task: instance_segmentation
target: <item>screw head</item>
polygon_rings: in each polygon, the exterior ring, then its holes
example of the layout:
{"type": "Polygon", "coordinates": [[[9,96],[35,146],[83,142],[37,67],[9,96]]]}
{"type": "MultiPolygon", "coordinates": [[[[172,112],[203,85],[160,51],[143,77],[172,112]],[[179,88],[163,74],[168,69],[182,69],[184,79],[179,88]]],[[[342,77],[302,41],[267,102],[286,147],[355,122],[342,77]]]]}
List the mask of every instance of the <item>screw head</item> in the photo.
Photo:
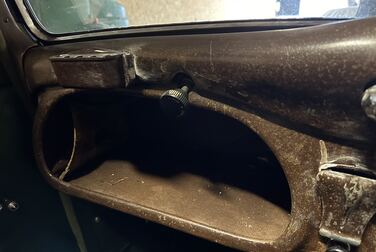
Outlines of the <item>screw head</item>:
{"type": "Polygon", "coordinates": [[[7,206],[8,210],[12,211],[13,212],[18,210],[19,208],[19,207],[18,203],[14,201],[10,201],[7,206]]]}
{"type": "Polygon", "coordinates": [[[374,85],[364,91],[361,102],[362,107],[365,113],[369,118],[374,120],[375,122],[376,120],[376,85],[374,85]]]}
{"type": "Polygon", "coordinates": [[[100,223],[101,222],[101,218],[98,216],[97,215],[94,219],[95,224],[96,223],[100,223]]]}

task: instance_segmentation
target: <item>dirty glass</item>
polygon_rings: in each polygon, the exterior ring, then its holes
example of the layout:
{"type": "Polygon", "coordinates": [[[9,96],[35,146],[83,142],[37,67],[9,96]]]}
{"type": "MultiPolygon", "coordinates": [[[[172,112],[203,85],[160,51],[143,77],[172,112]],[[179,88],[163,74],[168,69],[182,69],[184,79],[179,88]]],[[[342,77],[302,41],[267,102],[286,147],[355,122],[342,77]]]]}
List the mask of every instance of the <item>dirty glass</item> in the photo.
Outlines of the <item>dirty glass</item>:
{"type": "Polygon", "coordinates": [[[268,19],[286,19],[322,18],[337,19],[360,18],[376,15],[376,0],[25,0],[28,8],[38,24],[47,32],[57,34],[109,29],[166,24],[218,21],[268,19]]]}

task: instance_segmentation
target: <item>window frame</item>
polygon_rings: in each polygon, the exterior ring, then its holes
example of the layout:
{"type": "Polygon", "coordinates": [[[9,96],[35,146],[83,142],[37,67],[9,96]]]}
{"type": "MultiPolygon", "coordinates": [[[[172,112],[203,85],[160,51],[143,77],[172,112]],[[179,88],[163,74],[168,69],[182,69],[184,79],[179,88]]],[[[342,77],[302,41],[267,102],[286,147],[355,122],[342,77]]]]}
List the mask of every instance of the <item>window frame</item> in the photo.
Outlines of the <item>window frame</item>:
{"type": "Polygon", "coordinates": [[[52,43],[61,41],[84,40],[95,38],[123,37],[138,36],[182,34],[199,34],[206,33],[229,32],[252,31],[270,30],[296,28],[312,26],[334,22],[350,20],[351,19],[321,18],[307,18],[303,19],[299,18],[273,19],[236,20],[214,21],[193,22],[151,25],[143,26],[126,27],[84,31],[58,34],[49,32],[38,19],[32,9],[30,3],[26,0],[15,0],[16,5],[27,27],[32,35],[38,40],[52,43]]]}

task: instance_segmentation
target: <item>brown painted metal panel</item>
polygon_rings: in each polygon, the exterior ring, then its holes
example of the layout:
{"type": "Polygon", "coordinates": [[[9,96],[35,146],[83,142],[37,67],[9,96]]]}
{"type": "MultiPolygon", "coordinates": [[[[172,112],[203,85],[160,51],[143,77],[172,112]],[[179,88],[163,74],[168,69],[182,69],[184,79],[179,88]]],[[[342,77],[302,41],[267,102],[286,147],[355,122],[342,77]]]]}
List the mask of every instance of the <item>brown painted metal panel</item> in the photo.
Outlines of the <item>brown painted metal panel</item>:
{"type": "MultiPolygon", "coordinates": [[[[237,33],[183,35],[114,39],[48,46],[30,50],[25,59],[25,69],[31,90],[39,90],[42,86],[48,90],[40,94],[34,129],[34,146],[38,164],[48,181],[57,189],[82,198],[236,248],[251,251],[324,251],[326,240],[318,235],[323,215],[317,177],[323,165],[351,163],[354,168],[363,167],[371,171],[375,169],[375,125],[365,114],[361,106],[361,98],[364,90],[375,79],[376,49],[375,17],[368,19],[342,22],[307,28],[237,33]],[[267,202],[254,197],[251,191],[246,193],[247,202],[257,204],[244,212],[245,205],[225,205],[220,208],[224,201],[216,200],[205,194],[199,199],[206,209],[185,211],[178,197],[193,196],[188,188],[198,188],[207,181],[190,174],[183,175],[184,181],[162,180],[136,170],[127,163],[108,160],[101,165],[93,166],[94,171],[71,180],[60,179],[50,173],[51,168],[47,165],[42,141],[45,123],[52,109],[61,98],[87,92],[92,97],[90,103],[100,107],[102,103],[94,101],[101,96],[111,100],[115,96],[135,96],[156,99],[166,90],[174,86],[173,79],[180,74],[190,77],[195,85],[189,95],[189,103],[193,106],[216,112],[239,121],[262,138],[279,161],[289,184],[292,206],[289,218],[267,202]],[[130,87],[110,91],[102,89],[94,91],[55,88],[63,85],[60,78],[56,76],[50,58],[63,53],[80,52],[84,47],[86,51],[111,50],[120,53],[128,52],[132,55],[135,75],[134,83],[130,87]],[[213,215],[228,215],[232,211],[238,216],[248,217],[258,231],[248,235],[238,222],[232,226],[229,220],[218,222],[209,218],[213,215]],[[280,224],[289,222],[285,231],[276,225],[281,217],[280,224]],[[150,197],[154,192],[152,188],[162,190],[156,198],[150,197]],[[149,187],[139,183],[138,178],[148,183],[149,187]],[[261,225],[258,221],[266,222],[268,218],[271,224],[261,225]],[[265,217],[259,212],[262,208],[267,211],[265,217]],[[263,235],[269,227],[275,231],[263,235]],[[166,195],[176,193],[170,201],[166,195]],[[130,185],[125,182],[125,176],[130,180],[130,185]],[[120,176],[114,183],[113,177],[120,176]],[[145,191],[138,190],[145,187],[145,191]]],[[[374,251],[376,247],[374,220],[364,232],[364,242],[360,246],[360,251],[374,251]]],[[[241,191],[234,189],[234,194],[243,195],[241,191]]]]}

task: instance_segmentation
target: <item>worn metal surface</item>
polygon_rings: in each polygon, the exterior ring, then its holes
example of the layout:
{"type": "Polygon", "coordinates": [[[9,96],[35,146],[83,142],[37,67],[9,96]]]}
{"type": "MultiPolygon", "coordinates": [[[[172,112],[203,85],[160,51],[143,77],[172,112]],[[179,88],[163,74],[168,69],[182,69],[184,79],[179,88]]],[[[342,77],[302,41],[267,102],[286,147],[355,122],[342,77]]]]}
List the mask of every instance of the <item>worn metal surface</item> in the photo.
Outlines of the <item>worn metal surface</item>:
{"type": "MultiPolygon", "coordinates": [[[[308,27],[328,21],[296,21],[244,22],[157,27],[56,37],[43,33],[35,26],[24,8],[19,9],[31,32],[50,43],[79,39],[87,42],[65,43],[48,46],[37,45],[20,22],[12,16],[8,5],[12,1],[2,1],[0,5],[2,15],[0,41],[2,58],[7,66],[13,66],[12,76],[27,100],[31,93],[38,103],[33,132],[35,156],[39,167],[48,182],[58,190],[201,237],[232,247],[249,251],[325,251],[327,242],[320,234],[320,227],[335,234],[338,230],[333,221],[329,221],[330,206],[322,208],[317,177],[328,172],[324,170],[338,163],[353,166],[353,172],[363,174],[365,170],[374,173],[376,160],[375,147],[375,125],[366,115],[360,104],[363,92],[376,78],[376,49],[375,18],[308,27]],[[237,120],[261,137],[273,152],[281,165],[288,182],[291,194],[291,215],[265,199],[261,199],[251,191],[231,188],[232,194],[244,196],[245,204],[227,204],[222,200],[205,193],[197,200],[205,207],[196,209],[179,201],[179,197],[196,195],[188,191],[192,186],[197,189],[208,183],[205,179],[189,174],[182,176],[183,180],[157,179],[151,175],[135,170],[124,162],[108,160],[101,165],[91,163],[92,172],[68,179],[70,173],[101,153],[96,147],[106,146],[106,142],[92,143],[93,135],[100,133],[102,139],[111,136],[111,132],[98,130],[101,126],[118,125],[107,119],[106,114],[124,115],[115,108],[97,113],[95,119],[86,113],[86,104],[71,104],[77,135],[73,142],[80,142],[70,156],[71,164],[56,170],[46,160],[46,150],[43,145],[47,119],[62,99],[86,92],[92,97],[90,106],[96,105],[99,112],[102,105],[98,97],[109,99],[119,95],[126,100],[135,95],[156,99],[167,89],[171,88],[171,81],[179,73],[192,79],[195,85],[189,96],[191,106],[207,109],[237,120]],[[55,88],[59,86],[86,88],[127,86],[127,79],[122,83],[107,65],[79,72],[87,67],[86,62],[80,62],[77,67],[65,66],[60,74],[54,71],[50,57],[63,54],[84,54],[97,50],[132,55],[123,73],[136,82],[127,89],[114,92],[55,88]],[[241,216],[248,221],[212,219],[213,214],[220,215],[241,216]],[[143,191],[139,181],[140,176],[152,186],[143,191]],[[119,180],[132,174],[133,183],[126,184],[119,180]],[[102,40],[90,41],[94,36],[110,36],[102,40]],[[154,198],[158,189],[168,194],[158,193],[160,201],[154,198]],[[106,75],[96,83],[100,71],[106,75]],[[122,177],[114,180],[114,175],[122,177]]],[[[339,184],[358,175],[344,175],[337,187],[327,184],[324,191],[335,196],[336,206],[344,201],[351,211],[338,207],[337,224],[349,213],[347,221],[343,226],[349,241],[358,246],[362,232],[364,234],[358,251],[376,251],[376,221],[371,219],[374,203],[361,200],[374,198],[373,183],[369,183],[370,179],[359,178],[352,188],[339,184]],[[363,187],[364,192],[361,196],[356,189],[363,187]],[[344,188],[348,188],[349,194],[343,196],[344,188]]],[[[326,237],[335,237],[326,233],[321,232],[326,237]]],[[[24,5],[18,0],[19,8],[24,5]]]]}
{"type": "Polygon", "coordinates": [[[128,53],[119,53],[100,50],[94,50],[93,52],[89,53],[62,54],[50,57],[52,63],[54,72],[57,76],[57,80],[63,87],[90,88],[96,89],[101,88],[123,88],[128,86],[135,79],[135,75],[132,56],[128,53]]]}
{"type": "MultiPolygon", "coordinates": [[[[167,213],[161,209],[150,207],[146,198],[142,201],[135,193],[127,194],[133,190],[141,189],[140,182],[135,181],[134,185],[126,190],[123,183],[115,183],[114,187],[104,182],[107,174],[111,180],[112,174],[130,171],[126,166],[118,172],[120,164],[112,163],[106,163],[100,168],[89,176],[80,178],[71,182],[62,181],[51,175],[44,159],[41,138],[44,121],[53,104],[63,96],[83,91],[67,89],[46,92],[40,99],[40,103],[34,127],[34,141],[37,160],[42,172],[55,188],[73,195],[156,222],[217,242],[236,248],[249,251],[290,251],[294,250],[325,251],[325,244],[319,237],[319,228],[321,220],[321,212],[320,201],[316,189],[317,183],[316,179],[321,162],[345,156],[355,156],[358,163],[365,163],[368,155],[366,150],[349,147],[345,147],[326,141],[325,148],[320,140],[270,122],[255,115],[203,97],[193,92],[189,96],[191,105],[211,110],[238,120],[261,136],[275,154],[281,164],[289,184],[292,200],[292,206],[290,222],[286,230],[277,238],[270,240],[252,238],[252,232],[247,235],[228,230],[218,229],[203,223],[197,223],[193,216],[185,215],[184,210],[167,213]],[[111,168],[115,170],[111,174],[111,168]]],[[[146,90],[130,90],[119,92],[124,95],[146,96],[153,98],[159,97],[164,91],[146,90]]],[[[376,248],[376,244],[368,239],[367,243],[359,248],[370,252],[376,248]]],[[[208,207],[199,210],[210,216],[214,210],[208,207]]],[[[374,237],[376,230],[372,229],[364,235],[374,237]]],[[[150,201],[157,195],[151,190],[150,201]]],[[[153,182],[158,184],[158,180],[149,180],[153,182]]],[[[161,205],[169,204],[167,200],[161,205]]],[[[110,93],[103,96],[111,97],[110,93]]],[[[255,207],[264,205],[259,203],[255,207]]],[[[170,212],[174,205],[170,205],[170,212]]],[[[192,211],[186,207],[187,212],[192,211]]],[[[140,174],[134,176],[140,178],[140,174]]]]}
{"type": "Polygon", "coordinates": [[[312,27],[287,30],[199,35],[190,35],[116,39],[45,47],[30,51],[25,60],[25,69],[28,76],[30,88],[35,89],[42,86],[58,85],[50,63],[44,59],[62,52],[76,51],[83,48],[92,49],[101,48],[106,50],[129,51],[134,57],[134,65],[137,79],[147,82],[149,87],[162,88],[179,72],[191,77],[195,84],[194,90],[198,93],[259,115],[281,125],[318,137],[336,141],[349,142],[353,144],[372,144],[375,138],[374,126],[363,112],[360,102],[364,88],[376,77],[376,36],[373,30],[376,18],[368,19],[342,22],[312,27]]]}
{"type": "MultiPolygon", "coordinates": [[[[310,224],[304,221],[305,217],[298,212],[305,210],[299,207],[293,209],[293,216],[299,216],[293,219],[294,225],[288,229],[294,234],[284,233],[277,243],[269,241],[256,240],[231,233],[208,226],[194,222],[188,218],[179,217],[185,212],[178,214],[168,214],[160,210],[143,206],[143,202],[133,203],[123,199],[128,194],[123,190],[118,190],[114,187],[115,191],[111,195],[111,191],[106,190],[107,194],[95,188],[97,190],[92,190],[83,184],[80,186],[74,183],[69,183],[59,180],[55,177],[50,175],[49,169],[45,164],[41,138],[43,126],[43,122],[51,107],[56,101],[55,99],[59,97],[63,94],[67,94],[76,91],[70,90],[61,90],[61,92],[55,91],[47,93],[41,97],[40,101],[41,109],[37,112],[36,122],[34,130],[34,140],[37,157],[38,162],[44,173],[53,186],[68,193],[94,201],[147,219],[161,223],[180,230],[231,246],[248,250],[279,250],[283,247],[283,250],[291,250],[293,247],[298,246],[296,237],[303,237],[309,230],[310,224]],[[276,245],[276,249],[272,248],[276,245]]],[[[213,210],[209,208],[205,208],[200,210],[206,212],[208,218],[213,210]]],[[[312,201],[311,196],[305,196],[304,201],[312,201]]],[[[191,103],[199,105],[195,100],[191,100],[191,103]]],[[[312,207],[309,211],[313,217],[312,207]]],[[[161,95],[163,92],[155,93],[161,95]]],[[[95,179],[101,179],[99,176],[95,179]]],[[[169,204],[167,202],[162,204],[169,204]]]]}
{"type": "MultiPolygon", "coordinates": [[[[175,216],[181,218],[181,222],[190,222],[192,227],[189,232],[196,234],[195,226],[202,226],[208,229],[212,229],[214,233],[222,233],[254,240],[273,241],[282,235],[290,220],[288,212],[254,193],[246,191],[231,185],[215,183],[201,176],[185,173],[170,177],[163,177],[145,172],[134,163],[121,160],[107,160],[88,175],[70,181],[71,185],[84,190],[100,193],[109,198],[115,197],[131,208],[136,206],[143,207],[148,213],[152,208],[159,212],[158,222],[171,225],[167,219],[166,215],[175,216]]],[[[157,166],[157,161],[150,161],[149,168],[155,167],[161,169],[162,167],[157,166]]],[[[187,165],[186,163],[176,164],[182,171],[187,165]]],[[[255,183],[247,176],[243,176],[244,181],[248,177],[248,183],[255,183]]],[[[211,168],[202,165],[202,170],[211,168]]]]}
{"type": "MultiPolygon", "coordinates": [[[[236,33],[179,35],[152,37],[112,39],[41,47],[30,50],[25,59],[25,70],[30,89],[34,92],[46,88],[40,95],[34,127],[34,148],[38,165],[48,181],[58,190],[195,235],[232,247],[249,251],[325,251],[327,241],[319,235],[320,225],[329,215],[322,211],[317,176],[323,169],[338,163],[352,166],[354,173],[375,170],[375,124],[366,115],[361,106],[361,99],[364,89],[376,78],[376,35],[374,31],[376,19],[372,18],[306,28],[236,33]],[[47,163],[42,141],[47,118],[61,99],[83,93],[91,95],[90,104],[99,109],[103,107],[98,97],[109,99],[120,96],[126,101],[133,96],[157,98],[173,86],[170,81],[180,74],[190,77],[194,83],[193,90],[189,95],[190,105],[212,111],[237,120],[261,137],[275,155],[282,167],[290,188],[292,205],[287,229],[277,228],[278,213],[268,221],[275,232],[262,237],[262,232],[248,232],[228,222],[217,222],[210,219],[211,214],[230,211],[232,206],[215,209],[208,207],[194,211],[177,203],[178,196],[174,195],[175,204],[169,205],[168,198],[160,194],[161,202],[155,202],[155,192],[149,188],[144,193],[150,198],[144,199],[137,177],[145,178],[155,190],[160,185],[165,193],[179,192],[183,195],[190,195],[185,184],[171,180],[158,180],[132,168],[125,163],[108,160],[101,165],[92,165],[96,170],[70,180],[56,177],[47,163]],[[91,91],[80,89],[64,89],[51,87],[74,85],[74,78],[69,80],[63,85],[54,72],[50,56],[82,52],[98,50],[128,52],[132,55],[135,74],[135,83],[127,89],[91,91]],[[112,183],[112,174],[131,175],[133,184],[112,183]]],[[[376,230],[374,220],[366,225],[372,213],[362,206],[367,212],[359,227],[365,238],[359,247],[359,251],[376,251],[376,230]]],[[[250,210],[257,212],[264,210],[266,215],[276,210],[265,202],[256,200],[248,193],[249,201],[257,202],[250,210]]],[[[261,215],[250,215],[237,209],[235,215],[251,218],[256,230],[266,230],[267,226],[257,221],[261,215]]],[[[343,188],[326,186],[338,197],[337,202],[343,200],[343,188]]],[[[200,180],[193,176],[185,175],[195,188],[200,188],[200,180]]],[[[94,79],[96,72],[88,72],[84,88],[94,79]]],[[[85,125],[78,131],[83,132],[98,126],[94,123],[85,125]]],[[[201,204],[211,203],[217,207],[224,202],[212,200],[201,204]]],[[[107,112],[113,114],[123,116],[119,111],[108,109],[107,112]]],[[[342,229],[349,231],[352,227],[345,224],[342,229]]],[[[113,83],[102,83],[111,87],[113,83]]]]}
{"type": "Polygon", "coordinates": [[[376,180],[368,178],[345,173],[340,171],[335,171],[326,169],[319,172],[317,179],[319,183],[318,188],[322,203],[322,221],[320,227],[320,234],[325,237],[355,246],[360,246],[363,233],[369,222],[376,212],[376,180]]]}

